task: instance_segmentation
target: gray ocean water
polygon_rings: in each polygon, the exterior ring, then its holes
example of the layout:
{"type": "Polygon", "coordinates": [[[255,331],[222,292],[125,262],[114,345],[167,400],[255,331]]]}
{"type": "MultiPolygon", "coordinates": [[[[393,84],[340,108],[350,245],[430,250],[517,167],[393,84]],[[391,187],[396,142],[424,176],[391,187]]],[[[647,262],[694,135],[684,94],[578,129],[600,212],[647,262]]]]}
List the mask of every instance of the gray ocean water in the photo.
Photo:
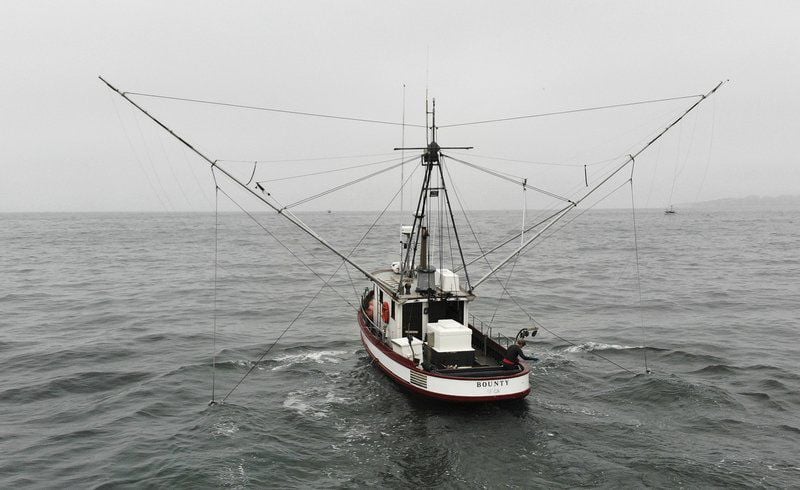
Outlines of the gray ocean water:
{"type": "MultiPolygon", "coordinates": [[[[521,402],[462,406],[434,403],[406,394],[373,367],[359,342],[352,303],[366,284],[355,270],[341,268],[335,258],[272,216],[219,215],[215,266],[215,215],[209,214],[0,214],[0,372],[0,487],[121,488],[125,487],[348,488],[369,486],[462,488],[603,487],[800,487],[800,210],[714,210],[691,207],[669,217],[658,210],[637,212],[638,281],[630,211],[590,211],[527,253],[499,276],[513,297],[511,301],[495,280],[486,282],[470,312],[511,337],[535,318],[544,328],[526,349],[541,358],[532,371],[532,394],[521,402]],[[286,327],[288,332],[223,404],[208,406],[209,400],[223,398],[286,327]]],[[[355,246],[373,215],[335,212],[303,215],[320,233],[347,250],[355,246]]],[[[354,253],[370,268],[383,268],[396,258],[398,217],[379,224],[354,253]]],[[[520,228],[516,213],[475,213],[471,223],[481,243],[488,245],[520,228]]],[[[480,262],[470,274],[473,281],[488,267],[480,262]]]]}

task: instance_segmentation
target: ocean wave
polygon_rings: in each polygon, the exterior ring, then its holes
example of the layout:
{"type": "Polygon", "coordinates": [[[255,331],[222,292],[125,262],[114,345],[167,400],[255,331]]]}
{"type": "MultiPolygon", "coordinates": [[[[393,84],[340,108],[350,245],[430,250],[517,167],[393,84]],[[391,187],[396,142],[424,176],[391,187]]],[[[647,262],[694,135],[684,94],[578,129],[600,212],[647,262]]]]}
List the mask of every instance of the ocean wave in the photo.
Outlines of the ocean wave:
{"type": "Polygon", "coordinates": [[[710,363],[724,365],[726,360],[712,355],[700,353],[696,353],[679,350],[665,351],[660,355],[660,359],[664,361],[668,361],[679,365],[685,363],[710,363]]]}
{"type": "Polygon", "coordinates": [[[636,401],[645,406],[653,406],[663,410],[668,407],[675,409],[710,407],[716,408],[725,407],[740,409],[742,407],[729,392],[717,386],[699,383],[693,383],[673,375],[667,378],[651,375],[640,375],[633,378],[623,386],[602,393],[600,397],[609,401],[630,403],[636,401]]]}
{"type": "Polygon", "coordinates": [[[273,361],[279,364],[271,369],[278,370],[286,369],[297,364],[304,364],[309,362],[313,362],[317,364],[337,364],[342,362],[344,355],[348,354],[348,351],[332,350],[326,350],[322,351],[315,351],[298,354],[288,354],[274,359],[273,361]]]}
{"type": "Polygon", "coordinates": [[[87,394],[103,392],[118,389],[123,386],[139,382],[152,377],[152,373],[140,372],[81,372],[34,385],[6,390],[0,394],[0,403],[24,403],[47,399],[58,398],[68,394],[87,394]]]}
{"type": "Polygon", "coordinates": [[[288,393],[283,403],[283,407],[290,410],[303,417],[309,417],[315,419],[322,419],[328,417],[337,406],[352,404],[353,399],[339,395],[333,390],[329,391],[316,388],[307,390],[293,391],[288,393]]]}
{"type": "Polygon", "coordinates": [[[595,342],[588,342],[577,345],[574,345],[566,347],[556,347],[566,353],[590,352],[597,351],[616,351],[638,349],[644,348],[641,346],[633,346],[614,344],[610,344],[595,342]]]}

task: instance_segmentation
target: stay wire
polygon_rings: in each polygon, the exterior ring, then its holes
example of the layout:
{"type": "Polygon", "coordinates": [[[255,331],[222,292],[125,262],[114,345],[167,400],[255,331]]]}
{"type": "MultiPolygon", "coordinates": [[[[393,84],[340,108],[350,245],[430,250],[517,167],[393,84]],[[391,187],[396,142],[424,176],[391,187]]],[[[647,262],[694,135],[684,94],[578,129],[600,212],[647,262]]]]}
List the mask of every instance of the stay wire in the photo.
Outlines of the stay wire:
{"type": "Polygon", "coordinates": [[[448,128],[472,125],[492,123],[534,118],[585,112],[615,108],[671,101],[681,100],[691,98],[704,97],[700,94],[695,95],[689,95],[669,98],[657,99],[626,103],[590,107],[560,111],[551,112],[501,118],[461,123],[445,125],[439,125],[438,128],[448,128]]]}
{"type": "Polygon", "coordinates": [[[256,160],[226,159],[218,159],[217,162],[224,163],[252,163],[256,161],[263,164],[280,163],[293,163],[300,162],[323,161],[342,159],[349,159],[384,156],[393,155],[396,153],[367,154],[321,157],[312,157],[289,159],[260,159],[256,160]]]}
{"type": "Polygon", "coordinates": [[[515,180],[498,172],[458,159],[448,155],[448,158],[457,162],[487,173],[495,176],[501,179],[506,180],[515,184],[521,185],[528,189],[530,189],[551,197],[567,202],[572,202],[570,199],[533,186],[528,185],[526,181],[528,179],[519,178],[519,180],[515,180]]]}
{"type": "Polygon", "coordinates": [[[353,180],[300,200],[286,205],[281,210],[281,211],[292,208],[311,201],[340,190],[360,182],[364,181],[410,162],[418,157],[416,157],[403,161],[380,170],[353,180]]]}
{"type": "MultiPolygon", "coordinates": [[[[256,106],[197,99],[136,92],[122,92],[123,95],[129,95],[196,103],[211,105],[271,112],[295,115],[307,116],[341,120],[378,124],[400,126],[402,123],[369,119],[308,112],[271,108],[256,106]]],[[[405,125],[415,127],[423,128],[426,126],[405,123],[405,125]]]]}
{"type": "Polygon", "coordinates": [[[345,167],[296,175],[292,176],[257,181],[257,183],[262,184],[272,182],[282,181],[295,179],[326,174],[340,172],[348,170],[370,166],[373,166],[389,162],[397,161],[400,160],[397,157],[379,161],[345,167]]]}

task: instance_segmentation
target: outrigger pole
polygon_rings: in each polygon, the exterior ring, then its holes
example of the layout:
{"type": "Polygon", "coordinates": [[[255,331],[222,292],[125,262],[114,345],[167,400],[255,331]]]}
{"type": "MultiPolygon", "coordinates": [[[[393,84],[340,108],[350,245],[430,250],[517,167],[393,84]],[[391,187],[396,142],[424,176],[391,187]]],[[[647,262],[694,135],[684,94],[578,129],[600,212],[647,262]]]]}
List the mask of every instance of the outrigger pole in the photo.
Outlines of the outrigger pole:
{"type": "Polygon", "coordinates": [[[723,85],[726,81],[720,81],[713,89],[704,95],[692,105],[682,114],[634,154],[630,154],[626,160],[608,176],[588,191],[579,199],[573,202],[558,212],[547,225],[507,257],[483,277],[471,286],[474,289],[495,273],[539,237],[554,224],[559,221],[571,211],[630,163],[635,161],[636,158],[685,117],[690,112],[706,99],[715,93],[717,89],[723,85]]]}
{"type": "Polygon", "coordinates": [[[212,170],[217,169],[224,175],[244,189],[313,238],[339,257],[362,273],[371,280],[377,283],[384,283],[334,247],[321,237],[300,219],[292,213],[277,207],[271,203],[255,191],[251,189],[207,156],[198,150],[183,138],[177,134],[164,124],[149,113],[126,95],[126,92],[122,92],[112,85],[101,76],[97,77],[115,92],[135,107],[158,125],[204,160],[211,165],[212,170]]]}

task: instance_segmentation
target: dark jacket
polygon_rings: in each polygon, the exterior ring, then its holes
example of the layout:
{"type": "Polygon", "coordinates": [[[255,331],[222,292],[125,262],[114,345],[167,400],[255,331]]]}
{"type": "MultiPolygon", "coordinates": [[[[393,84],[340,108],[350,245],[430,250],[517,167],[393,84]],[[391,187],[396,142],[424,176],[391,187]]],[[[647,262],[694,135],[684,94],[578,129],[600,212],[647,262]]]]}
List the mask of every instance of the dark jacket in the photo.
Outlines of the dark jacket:
{"type": "Polygon", "coordinates": [[[515,364],[519,363],[518,356],[526,360],[533,360],[535,357],[530,357],[525,355],[520,346],[515,343],[508,347],[507,352],[505,358],[515,364]]]}

